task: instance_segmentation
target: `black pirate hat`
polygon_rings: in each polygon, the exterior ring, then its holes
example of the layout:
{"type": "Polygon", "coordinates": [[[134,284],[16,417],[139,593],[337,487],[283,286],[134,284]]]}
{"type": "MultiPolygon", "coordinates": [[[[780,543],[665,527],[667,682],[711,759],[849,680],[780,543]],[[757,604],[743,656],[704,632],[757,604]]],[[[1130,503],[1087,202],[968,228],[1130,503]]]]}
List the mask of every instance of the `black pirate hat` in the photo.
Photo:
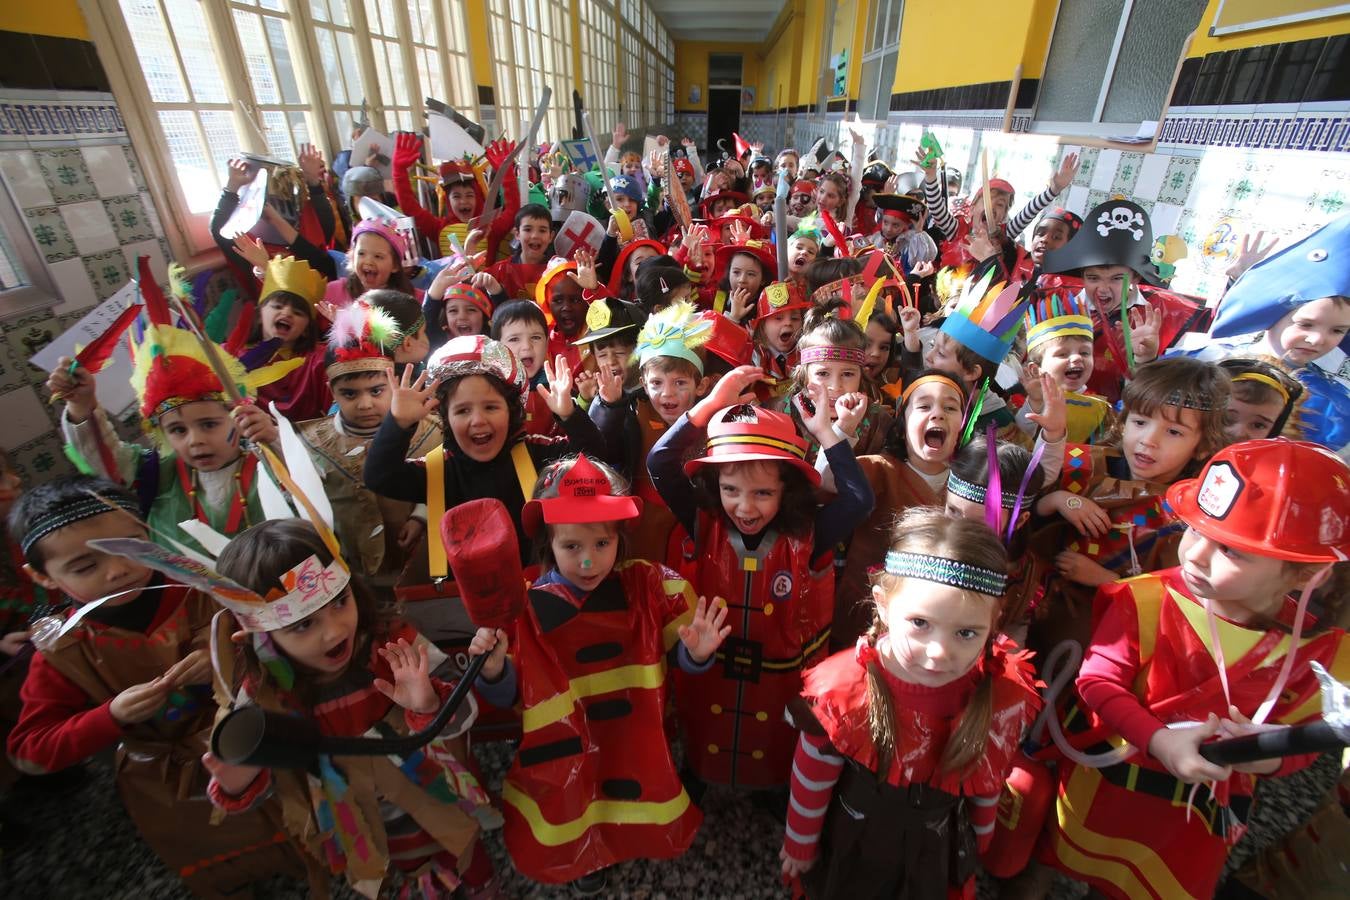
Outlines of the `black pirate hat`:
{"type": "Polygon", "coordinates": [[[586,317],[588,333],[572,343],[580,347],[631,329],[635,341],[637,336],[637,331],[645,323],[647,316],[640,306],[608,296],[591,304],[586,317]]]}
{"type": "Polygon", "coordinates": [[[1161,278],[1150,257],[1153,244],[1153,235],[1149,215],[1137,204],[1129,200],[1119,199],[1105,202],[1092,209],[1084,219],[1082,226],[1065,246],[1045,253],[1042,269],[1045,273],[1079,275],[1084,268],[1096,266],[1126,266],[1147,284],[1161,285],[1161,278]]]}
{"type": "Polygon", "coordinates": [[[917,225],[922,223],[925,217],[926,209],[924,202],[917,198],[902,194],[890,194],[876,193],[871,197],[880,215],[892,214],[900,216],[917,225]]]}

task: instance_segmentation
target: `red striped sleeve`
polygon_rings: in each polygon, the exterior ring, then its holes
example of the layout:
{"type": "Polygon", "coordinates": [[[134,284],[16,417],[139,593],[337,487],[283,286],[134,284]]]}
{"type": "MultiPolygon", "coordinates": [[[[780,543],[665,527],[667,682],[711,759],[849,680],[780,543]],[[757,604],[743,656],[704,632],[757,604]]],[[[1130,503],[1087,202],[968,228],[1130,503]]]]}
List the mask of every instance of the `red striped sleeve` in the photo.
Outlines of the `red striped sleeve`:
{"type": "Polygon", "coordinates": [[[831,797],[844,765],[844,758],[835,754],[825,738],[813,736],[802,732],[795,755],[790,786],[790,796],[784,844],[785,853],[800,862],[808,862],[817,856],[817,845],[831,797]]]}
{"type": "Polygon", "coordinates": [[[998,805],[1000,794],[967,797],[967,808],[968,818],[976,835],[978,852],[983,853],[989,848],[994,832],[998,805]]]}

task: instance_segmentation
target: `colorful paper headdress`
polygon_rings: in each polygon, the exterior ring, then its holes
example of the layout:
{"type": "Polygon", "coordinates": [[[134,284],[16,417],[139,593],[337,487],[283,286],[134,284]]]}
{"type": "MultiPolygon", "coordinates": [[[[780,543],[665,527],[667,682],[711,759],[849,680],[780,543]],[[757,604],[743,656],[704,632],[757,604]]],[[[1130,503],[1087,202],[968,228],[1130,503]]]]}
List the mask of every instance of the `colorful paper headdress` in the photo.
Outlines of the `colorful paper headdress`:
{"type": "Polygon", "coordinates": [[[306,302],[312,314],[318,302],[323,299],[327,286],[327,280],[305,262],[292,256],[280,256],[271,258],[266,269],[262,290],[259,296],[260,304],[277,291],[285,291],[300,297],[306,302]]]}
{"type": "Polygon", "coordinates": [[[447,188],[453,185],[464,183],[477,187],[477,178],[472,164],[468,159],[462,160],[453,160],[442,162],[438,168],[438,173],[442,186],[447,188]]]}
{"type": "MultiPolygon", "coordinates": [[[[1213,337],[1225,338],[1254,332],[1269,328],[1288,312],[1306,303],[1333,296],[1350,296],[1350,214],[1345,214],[1252,267],[1243,274],[1223,298],[1210,331],[1213,337]]],[[[1341,349],[1350,352],[1350,335],[1340,343],[1341,349]]]]}
{"type": "Polygon", "coordinates": [[[461,282],[451,285],[445,292],[443,300],[447,304],[454,301],[463,301],[469,303],[482,312],[485,318],[490,320],[493,310],[491,302],[484,291],[466,282],[461,282]]]}
{"type": "Polygon", "coordinates": [[[1091,341],[1094,337],[1093,321],[1076,295],[1057,293],[1042,297],[1029,305],[1026,315],[1028,351],[1050,340],[1062,337],[1081,337],[1091,341]]]}
{"type": "Polygon", "coordinates": [[[451,378],[489,374],[497,377],[523,394],[527,388],[527,381],[524,369],[511,351],[504,345],[483,335],[467,335],[454,338],[441,346],[430,357],[427,364],[428,377],[442,383],[451,378]]]}
{"type": "Polygon", "coordinates": [[[330,380],[340,376],[357,372],[380,372],[394,368],[393,353],[405,337],[396,320],[385,310],[357,301],[337,311],[328,339],[325,357],[327,375],[330,380]]]}
{"type": "Polygon", "coordinates": [[[988,361],[998,364],[1006,356],[1021,325],[1027,302],[1022,281],[992,283],[994,274],[992,269],[979,280],[967,285],[955,307],[944,321],[941,330],[988,361]]]}
{"type": "Polygon", "coordinates": [[[614,494],[609,476],[582,453],[569,465],[563,462],[552,474],[555,480],[542,486],[546,489],[556,484],[557,496],[529,500],[522,510],[522,525],[527,535],[535,536],[543,524],[581,524],[630,520],[640,516],[643,501],[634,496],[614,494]]]}
{"type": "Polygon", "coordinates": [[[819,245],[823,244],[825,229],[824,223],[817,212],[813,212],[800,220],[798,226],[789,239],[807,238],[814,241],[819,245]]]}
{"type": "Polygon", "coordinates": [[[679,301],[650,316],[640,332],[637,349],[639,368],[651,359],[660,356],[679,358],[691,363],[699,373],[703,373],[703,362],[695,350],[708,341],[712,331],[711,323],[699,317],[697,308],[687,301],[679,301]]]}

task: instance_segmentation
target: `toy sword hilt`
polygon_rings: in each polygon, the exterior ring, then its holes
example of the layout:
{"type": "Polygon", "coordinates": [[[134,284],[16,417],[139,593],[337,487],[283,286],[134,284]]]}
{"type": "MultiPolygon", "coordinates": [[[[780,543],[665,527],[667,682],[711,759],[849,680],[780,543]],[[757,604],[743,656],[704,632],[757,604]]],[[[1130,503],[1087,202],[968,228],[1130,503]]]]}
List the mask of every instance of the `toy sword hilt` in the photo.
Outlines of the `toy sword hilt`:
{"type": "Polygon", "coordinates": [[[1209,761],[1221,765],[1229,765],[1310,753],[1319,753],[1343,748],[1350,744],[1350,688],[1332,678],[1320,664],[1314,661],[1311,665],[1321,685],[1323,705],[1322,720],[1285,728],[1278,728],[1201,745],[1199,754],[1209,761]]]}

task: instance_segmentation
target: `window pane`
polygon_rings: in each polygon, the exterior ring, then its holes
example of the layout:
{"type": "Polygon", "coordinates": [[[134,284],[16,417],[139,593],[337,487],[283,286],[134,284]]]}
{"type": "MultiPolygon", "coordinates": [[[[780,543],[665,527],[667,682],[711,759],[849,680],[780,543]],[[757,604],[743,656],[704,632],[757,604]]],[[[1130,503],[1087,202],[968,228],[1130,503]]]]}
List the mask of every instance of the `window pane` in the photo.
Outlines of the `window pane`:
{"type": "Polygon", "coordinates": [[[350,103],[359,105],[365,94],[358,64],[353,35],[346,32],[338,32],[337,37],[342,75],[347,85],[347,95],[350,103]]]}
{"type": "Polygon", "coordinates": [[[31,284],[23,270],[22,265],[4,233],[0,231],[0,291],[6,291],[19,287],[31,284]]]}
{"type": "Polygon", "coordinates": [[[267,139],[269,155],[284,160],[295,160],[297,155],[286,123],[285,113],[277,111],[263,111],[262,116],[265,135],[267,139]]]}
{"type": "Polygon", "coordinates": [[[122,0],[122,10],[153,102],[187,102],[189,97],[182,78],[172,42],[165,27],[156,3],[145,0],[122,0]]]}
{"type": "Polygon", "coordinates": [[[268,16],[264,20],[283,103],[298,104],[302,102],[298,85],[293,69],[284,23],[279,18],[268,16]]]}
{"type": "Polygon", "coordinates": [[[1165,95],[1171,84],[1178,56],[1185,38],[1197,27],[1207,5],[1205,0],[1135,0],[1122,42],[1116,67],[1103,109],[1102,120],[1106,122],[1139,122],[1158,119],[1167,99],[1165,95]]]}
{"type": "Polygon", "coordinates": [[[325,0],[310,0],[310,9],[312,18],[318,23],[329,23],[331,20],[325,0]]]}
{"type": "Polygon", "coordinates": [[[281,98],[264,45],[261,25],[258,16],[235,8],[234,18],[254,94],[258,102],[267,104],[280,102],[281,98]]]}
{"type": "Polygon", "coordinates": [[[195,213],[208,212],[214,209],[221,183],[217,172],[224,172],[224,159],[218,170],[203,148],[193,112],[183,111],[161,111],[158,119],[189,210],[195,213]]]}
{"type": "Polygon", "coordinates": [[[1125,0],[1077,0],[1061,4],[1041,85],[1037,113],[1038,120],[1057,122],[1087,122],[1092,121],[1125,0]]]}

